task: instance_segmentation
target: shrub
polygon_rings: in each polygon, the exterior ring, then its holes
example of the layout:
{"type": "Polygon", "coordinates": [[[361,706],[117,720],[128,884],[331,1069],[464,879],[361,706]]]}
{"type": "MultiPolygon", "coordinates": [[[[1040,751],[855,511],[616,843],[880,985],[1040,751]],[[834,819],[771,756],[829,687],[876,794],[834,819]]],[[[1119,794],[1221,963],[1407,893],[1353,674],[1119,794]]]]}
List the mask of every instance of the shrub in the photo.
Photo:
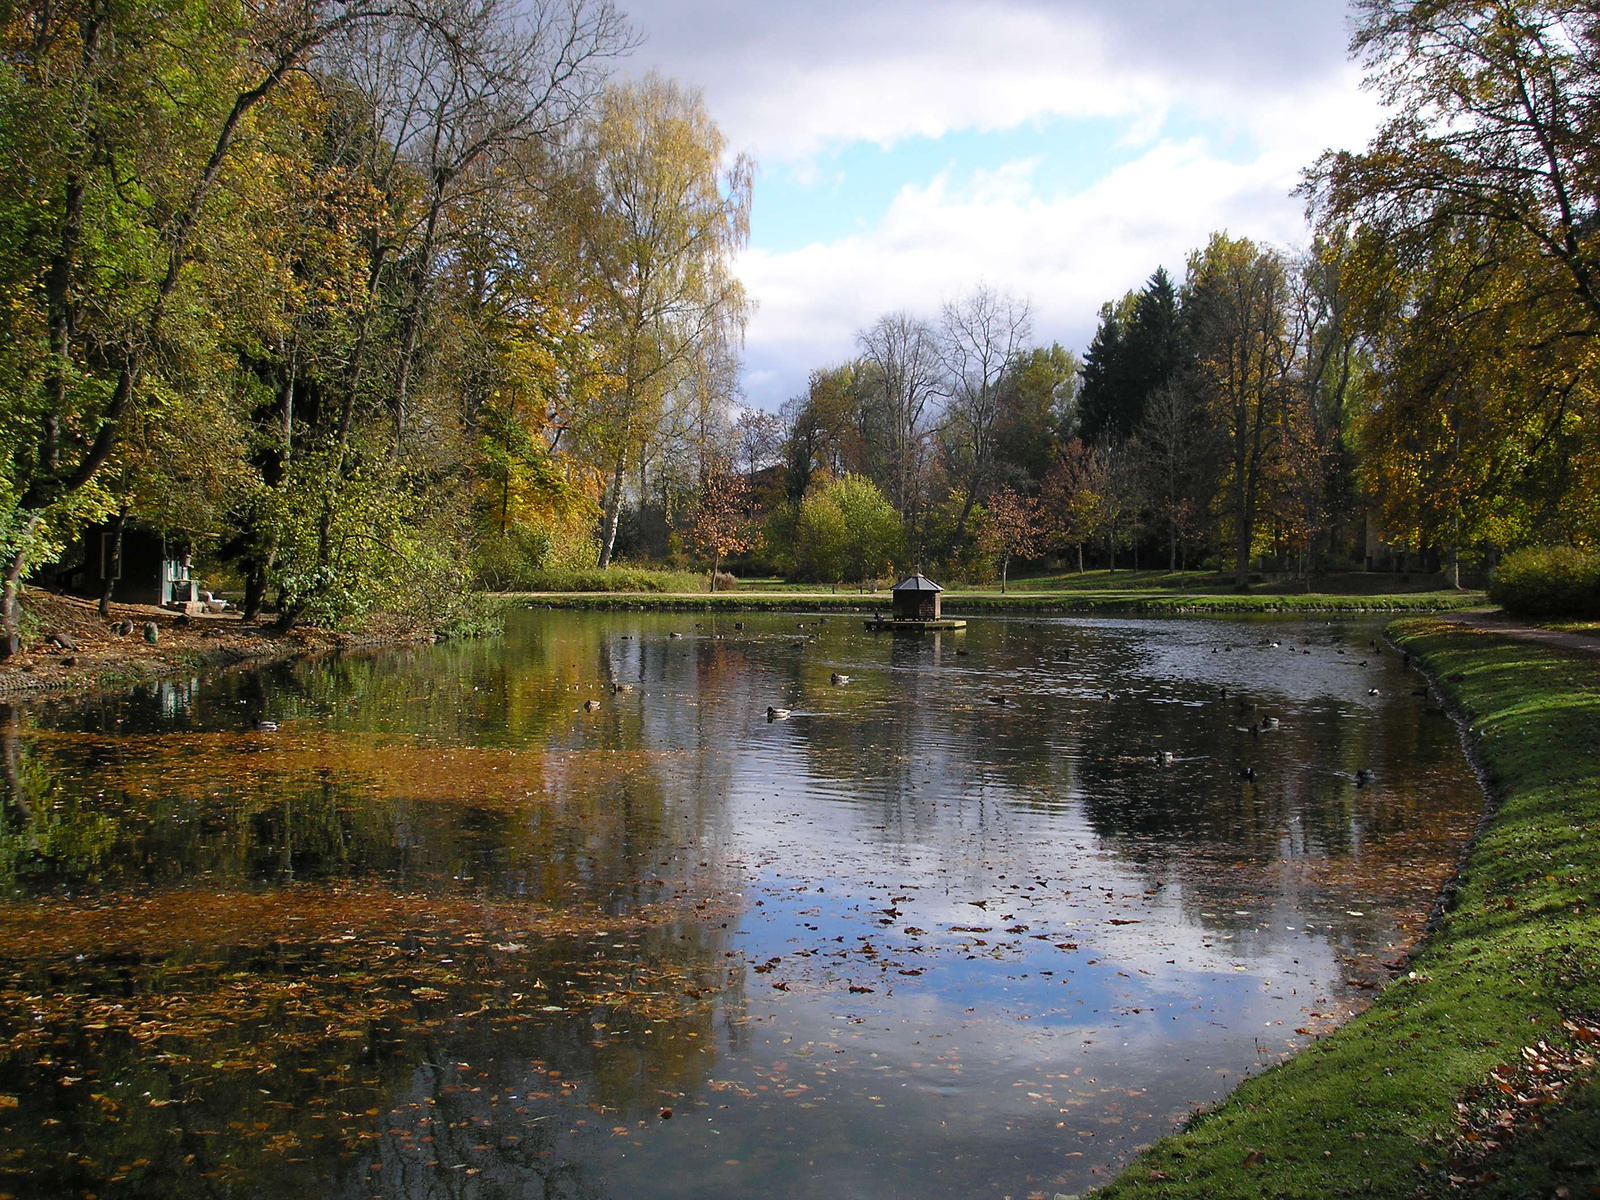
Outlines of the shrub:
{"type": "Polygon", "coordinates": [[[520,581],[518,590],[564,592],[622,592],[697,593],[705,590],[707,577],[693,572],[651,570],[634,567],[614,565],[606,570],[594,568],[559,570],[555,569],[531,571],[520,581]]]}
{"type": "Polygon", "coordinates": [[[1600,618],[1600,555],[1589,554],[1569,546],[1524,549],[1508,555],[1491,576],[1489,597],[1510,613],[1519,616],[1600,618]]]}
{"type": "Polygon", "coordinates": [[[734,575],[723,571],[717,571],[710,579],[710,589],[718,593],[736,590],[739,582],[734,575]]]}

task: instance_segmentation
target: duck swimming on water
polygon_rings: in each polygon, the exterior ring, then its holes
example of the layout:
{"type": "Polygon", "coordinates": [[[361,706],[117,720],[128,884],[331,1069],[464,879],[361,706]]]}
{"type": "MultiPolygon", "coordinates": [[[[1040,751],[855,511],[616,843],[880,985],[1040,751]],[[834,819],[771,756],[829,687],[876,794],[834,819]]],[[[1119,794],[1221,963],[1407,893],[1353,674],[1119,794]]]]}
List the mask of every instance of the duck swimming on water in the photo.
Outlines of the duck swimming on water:
{"type": "Polygon", "coordinates": [[[791,714],[791,709],[768,706],[766,713],[766,717],[769,722],[777,720],[787,719],[791,714]]]}

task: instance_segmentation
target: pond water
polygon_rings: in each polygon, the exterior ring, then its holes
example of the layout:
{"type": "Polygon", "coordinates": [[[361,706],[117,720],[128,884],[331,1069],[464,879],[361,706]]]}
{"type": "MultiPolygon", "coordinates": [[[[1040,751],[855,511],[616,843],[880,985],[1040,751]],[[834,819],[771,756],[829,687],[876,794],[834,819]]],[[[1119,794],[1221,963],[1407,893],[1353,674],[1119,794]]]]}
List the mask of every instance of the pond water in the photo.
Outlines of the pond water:
{"type": "Polygon", "coordinates": [[[850,616],[528,613],[498,641],[339,658],[0,713],[6,805],[0,854],[0,1193],[15,1196],[862,1198],[1050,1197],[1091,1187],[1178,1120],[1357,1009],[1400,960],[1472,831],[1483,802],[1451,724],[1377,638],[1381,620],[976,618],[962,634],[874,635],[850,616]]]}

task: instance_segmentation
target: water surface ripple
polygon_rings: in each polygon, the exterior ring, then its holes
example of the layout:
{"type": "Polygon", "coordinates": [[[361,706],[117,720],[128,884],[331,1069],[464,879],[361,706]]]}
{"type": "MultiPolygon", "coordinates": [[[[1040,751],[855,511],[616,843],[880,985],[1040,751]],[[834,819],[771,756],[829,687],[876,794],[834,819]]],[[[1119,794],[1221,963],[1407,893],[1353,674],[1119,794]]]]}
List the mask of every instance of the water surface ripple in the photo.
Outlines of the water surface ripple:
{"type": "Polygon", "coordinates": [[[1381,622],[1343,619],[983,619],[956,635],[873,634],[847,616],[525,613],[499,641],[304,663],[86,701],[9,709],[0,723],[7,807],[0,847],[0,1191],[16,1196],[715,1198],[1028,1198],[1086,1190],[1179,1119],[1342,1019],[1391,974],[1470,834],[1482,803],[1452,725],[1376,639],[1381,622]]]}

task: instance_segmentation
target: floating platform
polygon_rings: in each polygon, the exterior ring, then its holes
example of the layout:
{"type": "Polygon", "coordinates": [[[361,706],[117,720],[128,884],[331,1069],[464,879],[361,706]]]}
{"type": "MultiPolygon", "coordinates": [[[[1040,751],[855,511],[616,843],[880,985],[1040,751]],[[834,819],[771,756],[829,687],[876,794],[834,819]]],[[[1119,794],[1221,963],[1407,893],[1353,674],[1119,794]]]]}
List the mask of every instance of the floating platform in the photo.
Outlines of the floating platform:
{"type": "Polygon", "coordinates": [[[864,622],[865,629],[870,632],[918,633],[934,631],[953,631],[966,629],[967,622],[962,619],[939,618],[937,619],[877,619],[864,622]]]}

